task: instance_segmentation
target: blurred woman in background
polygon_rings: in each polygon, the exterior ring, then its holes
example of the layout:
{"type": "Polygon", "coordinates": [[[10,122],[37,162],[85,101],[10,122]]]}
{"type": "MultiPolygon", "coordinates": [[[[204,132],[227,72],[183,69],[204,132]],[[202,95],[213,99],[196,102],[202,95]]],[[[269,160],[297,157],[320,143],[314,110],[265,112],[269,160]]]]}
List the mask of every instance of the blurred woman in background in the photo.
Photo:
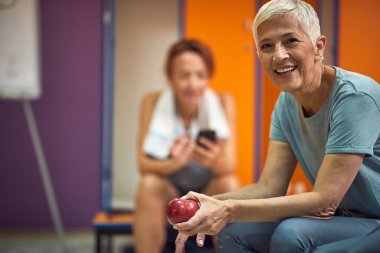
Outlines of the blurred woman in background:
{"type": "Polygon", "coordinates": [[[137,253],[148,253],[161,252],[166,239],[166,206],[171,199],[185,194],[191,190],[211,195],[227,192],[237,188],[239,184],[235,174],[235,112],[234,101],[229,95],[214,92],[208,86],[214,70],[214,62],[210,49],[200,41],[183,39],[174,44],[169,50],[166,62],[166,73],[169,87],[162,91],[151,92],[144,97],[141,106],[137,150],[138,148],[138,160],[141,177],[136,198],[136,202],[134,226],[134,236],[137,253]],[[211,130],[215,132],[215,139],[201,138],[196,145],[197,134],[202,130],[211,130]]]}

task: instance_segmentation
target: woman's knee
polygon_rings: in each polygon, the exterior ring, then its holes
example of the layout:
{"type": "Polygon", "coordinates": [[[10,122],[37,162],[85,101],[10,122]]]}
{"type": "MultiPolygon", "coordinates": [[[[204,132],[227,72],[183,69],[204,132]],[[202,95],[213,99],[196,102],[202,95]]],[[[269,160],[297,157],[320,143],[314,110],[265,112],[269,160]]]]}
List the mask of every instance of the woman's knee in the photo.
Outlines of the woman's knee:
{"type": "Polygon", "coordinates": [[[208,188],[205,191],[206,194],[209,195],[221,194],[227,192],[235,190],[240,187],[240,182],[236,175],[232,174],[228,174],[222,176],[214,177],[211,181],[208,188]]]}
{"type": "Polygon", "coordinates": [[[136,196],[137,200],[142,199],[146,199],[150,197],[148,196],[151,196],[155,198],[162,198],[160,197],[166,198],[169,194],[166,179],[157,175],[151,174],[146,174],[141,176],[138,187],[137,194],[136,196]]]}
{"type": "Polygon", "coordinates": [[[312,229],[307,225],[306,218],[290,218],[282,221],[273,232],[270,245],[270,252],[304,252],[312,246],[309,236],[308,230],[312,229]]]}
{"type": "Polygon", "coordinates": [[[221,184],[225,186],[224,187],[223,191],[227,192],[232,191],[240,187],[240,182],[236,175],[234,174],[229,174],[225,176],[224,179],[221,184]]]}
{"type": "Polygon", "coordinates": [[[152,174],[154,173],[151,173],[147,174],[141,175],[140,184],[143,188],[151,191],[155,191],[160,190],[164,188],[166,179],[165,178],[158,175],[152,174]]]}
{"type": "Polygon", "coordinates": [[[279,222],[236,222],[228,225],[219,233],[218,238],[218,243],[220,252],[267,252],[268,250],[271,236],[278,223],[279,222]]]}

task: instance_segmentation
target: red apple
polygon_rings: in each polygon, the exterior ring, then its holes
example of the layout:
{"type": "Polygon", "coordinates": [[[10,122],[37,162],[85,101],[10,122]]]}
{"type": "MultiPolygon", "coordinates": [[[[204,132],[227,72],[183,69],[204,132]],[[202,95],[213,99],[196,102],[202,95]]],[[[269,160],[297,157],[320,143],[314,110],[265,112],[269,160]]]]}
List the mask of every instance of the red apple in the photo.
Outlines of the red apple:
{"type": "Polygon", "coordinates": [[[199,205],[197,201],[190,199],[183,199],[175,198],[169,202],[167,209],[167,215],[168,219],[171,224],[174,224],[187,221],[192,217],[196,214],[195,213],[199,210],[199,205]]]}

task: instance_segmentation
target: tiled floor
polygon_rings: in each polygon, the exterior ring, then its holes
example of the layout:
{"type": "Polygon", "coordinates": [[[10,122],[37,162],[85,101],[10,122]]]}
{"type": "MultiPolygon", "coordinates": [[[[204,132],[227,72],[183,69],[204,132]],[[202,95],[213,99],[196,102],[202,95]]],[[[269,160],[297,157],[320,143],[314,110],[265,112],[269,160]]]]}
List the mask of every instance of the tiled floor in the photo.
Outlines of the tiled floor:
{"type": "MultiPolygon", "coordinates": [[[[64,253],[58,239],[57,235],[53,232],[35,231],[19,232],[21,231],[0,231],[0,252],[3,253],[64,253]]],[[[68,232],[66,231],[65,235],[66,237],[67,250],[65,253],[93,253],[95,245],[94,235],[92,231],[68,232]]],[[[113,241],[114,245],[114,253],[119,253],[124,252],[125,247],[132,243],[130,236],[115,236],[113,241]]]]}

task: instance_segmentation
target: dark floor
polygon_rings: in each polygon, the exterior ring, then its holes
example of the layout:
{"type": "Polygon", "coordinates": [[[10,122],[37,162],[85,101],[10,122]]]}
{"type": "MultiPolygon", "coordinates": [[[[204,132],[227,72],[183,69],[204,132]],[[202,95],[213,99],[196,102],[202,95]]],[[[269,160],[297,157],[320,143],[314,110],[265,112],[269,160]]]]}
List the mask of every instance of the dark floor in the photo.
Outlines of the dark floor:
{"type": "MultiPolygon", "coordinates": [[[[95,237],[92,230],[82,231],[65,231],[66,247],[67,250],[65,252],[55,232],[53,231],[12,231],[0,230],[0,253],[95,253],[95,237]]],[[[131,236],[125,235],[118,235],[113,237],[113,245],[114,253],[134,253],[132,240],[131,236]]],[[[186,245],[186,253],[214,253],[210,237],[206,241],[205,248],[197,248],[194,238],[190,238],[186,245]]],[[[169,229],[168,241],[164,250],[163,253],[172,253],[175,251],[175,247],[174,243],[176,235],[176,231],[170,231],[169,229]]]]}
{"type": "MultiPolygon", "coordinates": [[[[54,232],[46,231],[0,231],[0,252],[3,253],[64,253],[63,248],[54,232]]],[[[67,249],[66,253],[94,253],[94,235],[92,231],[83,231],[67,232],[65,233],[67,249]]],[[[131,236],[116,236],[114,239],[114,253],[124,253],[126,247],[132,244],[131,236]]]]}

